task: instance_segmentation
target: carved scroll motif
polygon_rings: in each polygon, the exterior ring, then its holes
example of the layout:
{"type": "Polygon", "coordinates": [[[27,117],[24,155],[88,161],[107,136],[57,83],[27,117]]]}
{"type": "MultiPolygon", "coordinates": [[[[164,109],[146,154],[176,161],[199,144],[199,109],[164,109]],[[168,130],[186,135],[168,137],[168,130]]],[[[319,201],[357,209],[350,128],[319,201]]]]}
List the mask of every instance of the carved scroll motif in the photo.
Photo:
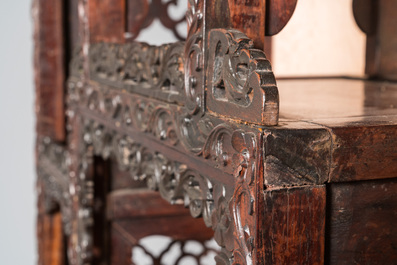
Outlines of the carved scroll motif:
{"type": "Polygon", "coordinates": [[[191,114],[204,113],[205,106],[204,105],[204,95],[205,75],[204,71],[205,53],[204,48],[205,36],[204,13],[204,0],[189,0],[189,8],[187,13],[188,31],[188,35],[185,47],[185,88],[186,100],[185,104],[190,113],[191,114]]]}
{"type": "Polygon", "coordinates": [[[124,45],[100,43],[92,45],[90,49],[90,65],[91,79],[107,84],[113,87],[161,100],[166,102],[183,104],[184,100],[184,95],[183,91],[184,87],[183,56],[183,43],[179,42],[172,44],[168,44],[160,46],[152,46],[142,43],[133,43],[124,45]]]}
{"type": "MultiPolygon", "coordinates": [[[[227,171],[232,170],[235,180],[235,188],[227,187],[214,177],[203,176],[194,170],[190,169],[188,165],[170,159],[162,153],[150,149],[135,141],[128,135],[128,131],[115,127],[109,127],[95,119],[85,119],[83,137],[87,150],[92,150],[92,154],[100,156],[106,159],[112,157],[116,159],[120,168],[129,172],[133,178],[145,181],[150,189],[158,190],[164,199],[173,204],[183,204],[189,208],[193,217],[203,217],[205,224],[215,230],[215,239],[225,250],[217,258],[227,264],[238,261],[238,264],[252,264],[253,257],[255,220],[254,216],[255,190],[256,134],[234,129],[230,125],[223,124],[214,128],[206,142],[202,154],[204,159],[212,161],[219,167],[223,168],[227,171]]],[[[88,160],[83,159],[80,167],[83,173],[88,160]]],[[[82,156],[90,159],[91,155],[82,155],[82,156]]],[[[85,192],[90,191],[85,187],[85,192]]],[[[86,215],[84,220],[88,220],[86,215]]]]}
{"type": "Polygon", "coordinates": [[[277,125],[278,121],[278,111],[279,97],[275,79],[269,62],[262,51],[253,48],[253,42],[242,33],[236,30],[215,29],[210,31],[209,36],[208,64],[207,79],[207,106],[209,111],[214,115],[218,115],[240,121],[246,123],[252,123],[260,125],[277,125]]]}
{"type": "MultiPolygon", "coordinates": [[[[115,159],[121,169],[129,172],[133,178],[145,181],[149,188],[159,191],[164,198],[172,203],[181,203],[189,207],[193,217],[202,216],[206,224],[214,229],[216,242],[224,249],[216,258],[219,264],[255,264],[255,221],[256,193],[260,182],[256,166],[260,161],[257,152],[260,130],[255,129],[255,125],[276,125],[278,117],[278,92],[269,63],[262,52],[253,49],[252,42],[240,32],[233,30],[213,30],[209,32],[208,52],[204,50],[205,42],[203,18],[203,0],[191,0],[188,15],[189,33],[186,45],[179,43],[157,47],[136,43],[123,45],[107,44],[96,44],[91,47],[89,56],[91,80],[83,81],[77,77],[81,70],[76,71],[68,86],[69,114],[80,117],[79,155],[80,161],[75,173],[78,177],[75,188],[78,192],[79,212],[75,229],[79,235],[74,247],[78,257],[85,257],[71,264],[90,264],[92,255],[92,237],[93,181],[89,173],[94,155],[115,159]],[[178,160],[163,150],[171,150],[195,156],[197,160],[230,176],[231,181],[201,174],[187,163],[178,160]],[[250,128],[242,123],[254,125],[250,128]],[[207,59],[208,69],[204,71],[207,59]]],[[[82,65],[76,60],[73,67],[82,65]]]]}

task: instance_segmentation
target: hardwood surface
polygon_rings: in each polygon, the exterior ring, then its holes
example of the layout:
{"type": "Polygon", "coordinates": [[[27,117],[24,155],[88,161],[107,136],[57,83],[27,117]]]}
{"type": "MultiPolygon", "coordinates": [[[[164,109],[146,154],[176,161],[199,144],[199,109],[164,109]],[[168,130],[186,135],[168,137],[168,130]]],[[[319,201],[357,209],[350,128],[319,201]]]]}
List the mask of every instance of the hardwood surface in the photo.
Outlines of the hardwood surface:
{"type": "MultiPolygon", "coordinates": [[[[397,132],[397,86],[391,82],[381,82],[341,79],[283,80],[278,81],[281,102],[280,107],[280,125],[276,130],[298,127],[302,130],[305,126],[309,131],[312,126],[328,131],[327,145],[323,147],[330,151],[323,151],[325,156],[326,152],[330,158],[322,157],[330,162],[322,178],[330,182],[392,178],[396,177],[397,146],[395,139],[397,132]]],[[[308,153],[306,162],[312,154],[308,153]]]]}
{"type": "Polygon", "coordinates": [[[327,258],[330,264],[396,264],[397,258],[397,253],[396,249],[397,243],[397,229],[395,222],[397,215],[396,207],[397,203],[397,183],[395,179],[393,180],[369,181],[354,183],[331,184],[327,190],[329,203],[327,213],[329,217],[327,226],[329,235],[327,240],[328,248],[327,258]]]}

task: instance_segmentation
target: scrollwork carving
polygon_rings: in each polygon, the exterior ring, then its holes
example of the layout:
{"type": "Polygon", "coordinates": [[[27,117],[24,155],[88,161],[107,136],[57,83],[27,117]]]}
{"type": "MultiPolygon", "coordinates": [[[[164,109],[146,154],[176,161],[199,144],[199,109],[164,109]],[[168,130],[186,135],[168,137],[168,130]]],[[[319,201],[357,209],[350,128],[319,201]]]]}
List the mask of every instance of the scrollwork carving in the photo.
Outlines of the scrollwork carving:
{"type": "Polygon", "coordinates": [[[147,96],[171,103],[178,103],[182,104],[184,101],[184,72],[183,51],[184,43],[179,42],[172,44],[168,44],[160,46],[153,46],[143,43],[132,43],[124,45],[102,43],[90,45],[90,70],[92,79],[112,86],[112,87],[147,96]]]}
{"type": "MultiPolygon", "coordinates": [[[[158,190],[165,199],[172,203],[180,203],[190,208],[193,217],[203,217],[206,224],[214,229],[216,242],[224,249],[217,257],[218,264],[255,264],[255,210],[258,181],[256,165],[261,162],[257,156],[258,139],[261,131],[255,125],[276,125],[278,117],[278,93],[271,67],[263,52],[253,49],[252,41],[239,31],[211,29],[207,45],[203,20],[203,0],[189,0],[190,8],[187,15],[189,27],[189,32],[186,44],[180,43],[155,47],[140,43],[122,45],[110,44],[95,44],[91,46],[90,57],[91,80],[84,83],[73,77],[69,83],[69,107],[83,117],[82,137],[83,145],[79,170],[81,197],[81,230],[83,235],[89,235],[92,221],[92,181],[85,172],[89,169],[93,155],[116,159],[120,168],[130,173],[133,178],[145,181],[150,189],[158,190]],[[187,150],[194,159],[230,177],[227,181],[216,176],[205,176],[187,162],[181,162],[174,156],[169,156],[164,150],[183,153],[187,150]],[[147,141],[155,142],[152,147],[147,141]]],[[[83,236],[80,244],[87,245],[80,252],[89,252],[90,239],[83,236]]]]}
{"type": "Polygon", "coordinates": [[[208,89],[207,103],[208,109],[211,113],[249,123],[254,123],[260,125],[277,125],[278,119],[278,103],[279,105],[278,91],[270,63],[263,52],[253,48],[253,42],[246,36],[242,33],[236,30],[214,29],[209,32],[208,69],[207,75],[208,89]]]}

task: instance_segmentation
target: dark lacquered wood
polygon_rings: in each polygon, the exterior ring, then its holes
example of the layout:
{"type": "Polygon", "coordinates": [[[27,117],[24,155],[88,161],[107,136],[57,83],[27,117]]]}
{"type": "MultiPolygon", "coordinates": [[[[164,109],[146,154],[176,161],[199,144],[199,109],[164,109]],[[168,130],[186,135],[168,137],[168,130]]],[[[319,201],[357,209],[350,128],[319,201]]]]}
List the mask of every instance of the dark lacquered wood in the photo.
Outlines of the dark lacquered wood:
{"type": "Polygon", "coordinates": [[[263,194],[264,198],[264,203],[259,214],[260,224],[258,228],[259,243],[262,247],[258,249],[259,260],[258,264],[324,264],[325,237],[326,197],[325,186],[307,186],[302,187],[283,189],[269,190],[265,190],[263,194]]]}
{"type": "Polygon", "coordinates": [[[383,180],[381,181],[374,181],[340,184],[331,184],[328,190],[329,200],[328,213],[329,217],[327,226],[329,235],[327,242],[328,246],[328,251],[327,256],[329,264],[395,264],[397,259],[397,251],[395,246],[397,245],[397,228],[395,224],[397,217],[396,204],[397,206],[397,184],[396,180],[383,180]]]}
{"type": "Polygon", "coordinates": [[[397,84],[390,82],[378,82],[358,80],[342,78],[299,79],[277,80],[280,96],[280,117],[286,120],[307,120],[325,125],[332,124],[349,125],[343,121],[347,118],[357,121],[368,119],[372,116],[375,121],[377,116],[389,116],[392,121],[394,116],[397,115],[397,84]]]}
{"type": "MultiPolygon", "coordinates": [[[[331,159],[323,176],[323,181],[347,181],[367,179],[392,178],[396,177],[396,167],[397,155],[395,151],[397,147],[395,136],[397,132],[397,86],[388,82],[366,82],[358,80],[342,79],[292,80],[285,80],[279,81],[280,95],[282,103],[280,113],[282,118],[281,126],[288,130],[297,126],[297,122],[305,121],[306,125],[299,124],[300,129],[307,127],[305,135],[311,134],[310,129],[313,125],[321,127],[328,132],[329,142],[322,148],[328,150],[328,155],[323,157],[323,161],[327,161],[327,157],[331,159]]],[[[308,155],[301,161],[312,161],[312,155],[308,155]]],[[[288,159],[284,154],[283,159],[288,159]]],[[[296,171],[300,172],[297,165],[296,171]]],[[[319,165],[314,168],[320,169],[319,165]]]]}

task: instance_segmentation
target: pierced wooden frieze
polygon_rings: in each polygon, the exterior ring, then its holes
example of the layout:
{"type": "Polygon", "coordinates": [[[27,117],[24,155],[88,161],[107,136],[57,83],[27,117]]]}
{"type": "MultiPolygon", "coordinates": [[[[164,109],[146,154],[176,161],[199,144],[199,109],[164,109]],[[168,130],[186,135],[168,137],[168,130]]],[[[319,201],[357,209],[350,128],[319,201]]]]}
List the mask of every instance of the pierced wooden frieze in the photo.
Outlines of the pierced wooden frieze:
{"type": "MultiPolygon", "coordinates": [[[[225,249],[218,258],[228,265],[234,260],[247,260],[247,264],[251,264],[254,258],[255,232],[255,194],[257,187],[257,175],[255,166],[259,160],[257,153],[259,131],[236,124],[224,122],[216,118],[206,118],[211,125],[207,129],[206,137],[202,137],[202,143],[198,150],[187,149],[185,143],[191,136],[177,123],[176,114],[181,112],[181,106],[167,104],[121,91],[117,89],[111,89],[105,86],[92,83],[81,86],[70,85],[70,106],[73,111],[84,118],[81,138],[84,142],[81,152],[88,149],[89,155],[80,154],[80,170],[87,170],[87,158],[97,154],[105,159],[112,157],[117,160],[121,169],[128,170],[134,178],[145,180],[150,188],[159,190],[163,197],[172,203],[187,203],[194,217],[203,216],[206,224],[214,229],[216,241],[225,249]],[[205,178],[202,172],[203,167],[213,169],[205,178]],[[187,152],[192,151],[191,158],[179,155],[187,152]],[[195,161],[203,161],[198,165],[195,161]]],[[[84,177],[79,185],[86,185],[87,175],[77,174],[84,177]]],[[[79,196],[89,195],[88,190],[79,188],[85,192],[79,196]]],[[[84,231],[89,231],[89,226],[82,224],[84,231]]]]}
{"type": "MultiPolygon", "coordinates": [[[[234,262],[241,264],[254,264],[255,234],[256,221],[254,217],[256,184],[257,136],[254,132],[233,129],[228,125],[218,125],[210,135],[202,153],[203,159],[208,160],[209,165],[214,163],[223,168],[230,167],[234,168],[234,185],[228,185],[215,176],[204,176],[191,165],[182,163],[165,155],[151,146],[145,146],[131,137],[128,132],[120,128],[107,126],[103,123],[104,119],[96,119],[91,117],[84,120],[83,139],[88,153],[79,155],[82,157],[80,168],[83,173],[86,169],[89,159],[93,154],[107,159],[113,157],[118,163],[121,169],[129,171],[132,177],[147,182],[148,187],[154,190],[158,190],[162,196],[172,204],[185,204],[190,210],[193,217],[203,217],[206,225],[213,228],[215,232],[215,240],[225,250],[216,258],[220,264],[230,264],[234,262]]],[[[91,193],[84,187],[84,193],[79,195],[85,198],[91,193]]],[[[82,183],[86,183],[86,174],[79,173],[82,183]]],[[[83,206],[90,206],[82,200],[83,206]]],[[[86,231],[89,227],[82,225],[86,231]]],[[[88,244],[87,240],[81,244],[88,244]]]]}
{"type": "Polygon", "coordinates": [[[101,43],[91,45],[89,54],[90,72],[90,78],[101,83],[106,84],[115,88],[173,103],[183,104],[184,100],[184,92],[183,52],[184,46],[182,42],[173,43],[160,46],[153,46],[143,43],[134,43],[122,45],[117,44],[101,43]]]}

